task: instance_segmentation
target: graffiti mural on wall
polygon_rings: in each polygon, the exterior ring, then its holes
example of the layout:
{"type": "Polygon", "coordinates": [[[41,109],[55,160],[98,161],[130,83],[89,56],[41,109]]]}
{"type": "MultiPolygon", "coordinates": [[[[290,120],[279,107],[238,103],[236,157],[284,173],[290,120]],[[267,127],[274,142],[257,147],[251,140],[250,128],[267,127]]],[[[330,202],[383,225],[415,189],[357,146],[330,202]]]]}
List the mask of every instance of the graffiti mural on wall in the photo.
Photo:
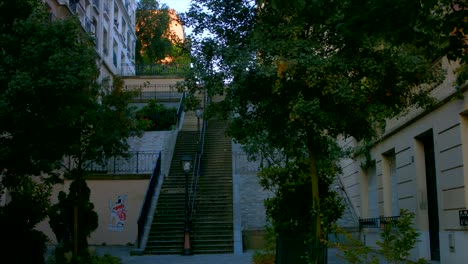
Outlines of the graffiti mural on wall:
{"type": "Polygon", "coordinates": [[[118,195],[114,203],[111,199],[109,202],[110,216],[110,222],[108,226],[108,230],[115,231],[122,231],[124,227],[126,219],[127,207],[127,195],[118,195]]]}

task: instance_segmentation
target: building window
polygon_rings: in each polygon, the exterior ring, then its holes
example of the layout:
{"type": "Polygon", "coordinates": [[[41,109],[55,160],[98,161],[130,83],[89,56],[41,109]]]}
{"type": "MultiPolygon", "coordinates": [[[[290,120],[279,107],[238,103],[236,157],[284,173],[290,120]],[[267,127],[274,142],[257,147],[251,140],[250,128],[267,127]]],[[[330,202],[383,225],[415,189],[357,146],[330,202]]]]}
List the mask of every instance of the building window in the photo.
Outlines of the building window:
{"type": "Polygon", "coordinates": [[[384,216],[399,216],[398,184],[398,180],[396,164],[395,151],[396,150],[392,149],[383,154],[382,166],[382,170],[384,194],[384,216]]]}
{"type": "Polygon", "coordinates": [[[378,182],[376,172],[376,168],[375,163],[374,165],[368,168],[365,174],[367,174],[365,176],[367,180],[367,189],[368,197],[367,196],[368,215],[365,217],[374,218],[379,217],[380,213],[379,208],[378,182]]]}
{"type": "Polygon", "coordinates": [[[103,52],[105,56],[107,56],[109,51],[108,50],[108,33],[106,29],[104,27],[103,30],[103,52]]]}

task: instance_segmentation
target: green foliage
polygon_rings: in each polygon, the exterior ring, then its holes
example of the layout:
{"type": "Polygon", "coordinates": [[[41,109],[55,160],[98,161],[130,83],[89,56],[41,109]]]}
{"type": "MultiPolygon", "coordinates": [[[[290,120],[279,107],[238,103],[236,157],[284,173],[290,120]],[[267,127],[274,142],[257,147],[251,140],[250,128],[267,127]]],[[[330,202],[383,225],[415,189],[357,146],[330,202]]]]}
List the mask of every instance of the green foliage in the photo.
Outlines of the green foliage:
{"type": "MultiPolygon", "coordinates": [[[[401,208],[400,212],[400,216],[396,224],[396,228],[393,228],[391,224],[385,225],[383,230],[381,234],[381,241],[377,241],[377,244],[380,248],[379,253],[383,255],[390,263],[414,263],[407,260],[407,259],[410,254],[410,252],[418,241],[419,233],[415,229],[412,222],[414,218],[415,214],[401,208]]],[[[421,260],[417,263],[426,263],[421,260]]]]}
{"type": "Polygon", "coordinates": [[[30,0],[8,1],[1,0],[0,5],[0,122],[0,150],[1,192],[6,192],[9,199],[8,203],[0,209],[0,221],[2,225],[2,233],[6,238],[0,247],[0,253],[6,259],[13,259],[22,263],[44,263],[46,236],[33,228],[46,217],[50,204],[50,188],[56,181],[56,170],[60,167],[63,156],[69,152],[74,140],[73,135],[77,130],[77,125],[81,120],[81,115],[89,106],[88,101],[97,100],[97,94],[90,92],[98,90],[95,81],[99,73],[96,64],[96,54],[89,37],[83,34],[79,21],[75,18],[51,21],[45,11],[42,1],[30,0]]]}
{"type": "Polygon", "coordinates": [[[460,58],[460,50],[448,45],[452,28],[445,19],[449,13],[457,13],[459,20],[450,20],[461,25],[463,12],[448,12],[449,1],[419,1],[403,0],[351,1],[299,0],[287,1],[269,0],[252,2],[247,0],[194,0],[184,22],[193,28],[194,35],[190,37],[193,57],[191,72],[187,74],[184,86],[193,98],[205,88],[210,96],[223,95],[224,101],[211,104],[205,113],[212,115],[215,111],[232,118],[227,132],[252,155],[258,154],[267,162],[263,177],[273,179],[277,197],[267,202],[268,213],[288,226],[299,230],[303,223],[309,223],[310,234],[317,239],[323,238],[322,226],[330,225],[334,217],[327,219],[322,209],[327,207],[328,179],[319,173],[321,169],[334,166],[319,164],[338,136],[353,137],[358,141],[379,135],[386,120],[404,114],[412,107],[429,107],[433,102],[429,95],[433,84],[437,84],[445,76],[440,64],[435,62],[451,50],[460,58]],[[281,214],[289,215],[293,209],[284,205],[306,206],[312,215],[309,221],[302,215],[299,225],[281,214]],[[208,36],[200,33],[209,32],[208,36]]]}
{"type": "Polygon", "coordinates": [[[334,247],[340,250],[344,255],[338,255],[339,258],[345,260],[351,264],[359,264],[363,263],[374,264],[380,263],[376,255],[374,250],[367,246],[357,237],[336,226],[332,226],[332,231],[334,235],[341,238],[338,242],[332,243],[328,243],[329,246],[334,247]]]}
{"type": "Polygon", "coordinates": [[[158,0],[143,0],[138,2],[136,12],[136,33],[137,37],[136,48],[136,61],[139,63],[143,62],[146,63],[153,63],[163,59],[172,51],[172,44],[170,40],[164,36],[169,32],[170,17],[169,14],[169,8],[165,5],[160,6],[158,0]]]}
{"type": "Polygon", "coordinates": [[[253,260],[254,264],[271,264],[275,263],[276,245],[276,241],[277,235],[273,227],[270,224],[265,227],[264,240],[265,238],[265,244],[264,248],[260,250],[256,250],[253,256],[253,260]]]}
{"type": "MultiPolygon", "coordinates": [[[[7,191],[11,196],[11,201],[3,208],[2,221],[12,221],[11,215],[21,216],[21,220],[14,223],[3,225],[13,237],[23,239],[17,243],[10,243],[17,246],[31,240],[38,243],[47,241],[38,233],[31,229],[45,217],[50,204],[48,185],[54,183],[55,173],[61,168],[64,156],[69,156],[76,167],[68,168],[71,175],[78,179],[83,175],[83,164],[89,161],[102,160],[109,156],[123,154],[127,148],[126,138],[136,134],[133,112],[128,106],[131,95],[123,90],[121,80],[115,79],[112,87],[108,82],[98,83],[99,70],[96,63],[97,55],[89,35],[84,34],[78,19],[73,17],[51,21],[45,11],[43,2],[35,0],[6,1],[0,0],[1,23],[0,28],[0,106],[0,166],[2,191],[7,191]],[[23,179],[32,175],[51,175],[47,177],[34,177],[34,185],[23,179]],[[22,220],[27,221],[28,225],[20,224],[22,220]],[[22,195],[11,195],[14,191],[22,195]]],[[[42,250],[43,246],[35,245],[33,249],[42,250]]],[[[8,250],[11,246],[0,248],[1,252],[8,250]]],[[[28,256],[28,254],[18,254],[18,258],[28,256]]],[[[35,253],[30,255],[34,257],[44,254],[35,253]]],[[[42,263],[39,259],[33,263],[42,263]]],[[[26,259],[23,263],[29,263],[26,259]]]]}
{"type": "Polygon", "coordinates": [[[0,187],[1,192],[8,190],[11,201],[4,206],[0,206],[0,231],[4,239],[0,240],[0,253],[4,259],[12,260],[13,259],[18,262],[31,264],[36,263],[44,263],[44,255],[47,249],[46,244],[48,238],[41,232],[34,230],[37,224],[46,218],[50,203],[51,186],[50,182],[37,179],[33,180],[30,176],[16,175],[2,176],[0,187]]]}
{"type": "Polygon", "coordinates": [[[256,264],[274,264],[275,262],[275,257],[274,253],[270,253],[260,252],[258,251],[254,253],[253,258],[253,263],[256,264]]]}
{"type": "MultiPolygon", "coordinates": [[[[267,214],[271,219],[275,232],[279,235],[290,235],[294,236],[310,234],[313,219],[312,216],[318,214],[314,210],[311,197],[312,197],[310,170],[308,160],[289,162],[283,166],[279,165],[271,166],[263,169],[260,174],[260,184],[266,189],[273,192],[274,196],[265,200],[265,205],[267,214]]],[[[319,175],[319,189],[322,196],[322,202],[319,213],[322,221],[322,225],[326,228],[340,217],[344,209],[344,205],[335,191],[330,189],[330,185],[333,180],[336,170],[329,168],[334,164],[326,164],[329,160],[322,160],[319,175]]]]}
{"type": "MultiPolygon", "coordinates": [[[[136,59],[137,63],[156,63],[161,61],[168,57],[172,58],[172,64],[177,65],[188,65],[189,59],[189,54],[184,46],[183,41],[174,33],[170,31],[170,25],[171,21],[177,19],[176,14],[172,12],[164,3],[162,6],[158,0],[142,0],[137,3],[136,16],[136,33],[137,37],[136,48],[136,59]]],[[[181,20],[176,22],[181,24],[181,20]]]]}
{"type": "Polygon", "coordinates": [[[47,264],[122,264],[122,262],[120,258],[112,256],[108,254],[101,256],[94,254],[90,254],[89,257],[85,258],[79,257],[75,259],[72,259],[71,255],[66,256],[69,258],[59,261],[54,257],[53,256],[48,259],[47,264]]]}
{"type": "Polygon", "coordinates": [[[146,131],[154,131],[169,130],[173,128],[176,124],[177,120],[176,114],[177,110],[174,108],[168,108],[162,104],[158,104],[154,99],[150,99],[146,105],[136,112],[136,116],[139,128],[146,131]]]}
{"type": "Polygon", "coordinates": [[[122,262],[120,259],[120,258],[106,254],[102,256],[92,256],[91,258],[91,262],[88,263],[90,264],[122,264],[122,262]]]}
{"type": "MultiPolygon", "coordinates": [[[[96,67],[96,54],[87,37],[82,35],[81,28],[76,18],[53,21],[49,20],[41,5],[37,7],[30,7],[31,13],[23,19],[18,16],[10,28],[2,28],[0,42],[0,116],[1,127],[0,148],[0,170],[7,169],[8,173],[15,174],[28,174],[37,175],[43,172],[50,172],[59,166],[58,162],[70,146],[70,134],[76,131],[76,124],[80,119],[80,114],[87,106],[88,93],[93,87],[99,72],[96,67]]],[[[10,13],[7,17],[13,19],[11,10],[3,10],[17,3],[21,8],[27,3],[36,3],[40,1],[0,1],[0,12],[10,13]]],[[[96,95],[90,94],[91,98],[96,95]]]]}
{"type": "Polygon", "coordinates": [[[55,252],[55,258],[60,263],[65,263],[66,259],[66,252],[73,252],[74,232],[75,224],[78,229],[77,245],[78,247],[78,255],[75,257],[89,258],[87,238],[98,226],[98,215],[94,210],[94,206],[90,201],[90,190],[83,179],[73,180],[70,186],[69,193],[60,192],[58,197],[59,201],[50,209],[49,218],[49,224],[55,234],[59,244],[55,252]],[[77,223],[74,219],[78,219],[77,223]]]}
{"type": "Polygon", "coordinates": [[[361,263],[379,263],[379,256],[381,256],[389,263],[397,264],[402,263],[415,263],[422,264],[427,262],[423,259],[420,259],[415,262],[408,259],[410,252],[415,246],[418,241],[419,234],[413,226],[413,222],[415,214],[401,208],[399,218],[396,222],[395,228],[392,224],[386,224],[380,234],[380,240],[376,242],[378,249],[373,249],[363,243],[360,239],[335,226],[333,228],[334,234],[343,238],[334,243],[329,243],[330,246],[338,248],[343,254],[338,256],[350,263],[356,264],[361,263]]]}

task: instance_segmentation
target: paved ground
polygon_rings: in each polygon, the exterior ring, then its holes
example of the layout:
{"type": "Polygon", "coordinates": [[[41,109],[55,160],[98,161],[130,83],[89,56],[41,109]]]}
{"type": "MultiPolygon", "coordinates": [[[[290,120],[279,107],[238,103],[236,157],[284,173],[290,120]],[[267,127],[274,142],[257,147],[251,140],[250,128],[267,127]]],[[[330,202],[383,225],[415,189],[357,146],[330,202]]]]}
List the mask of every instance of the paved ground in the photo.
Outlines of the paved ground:
{"type": "MultiPolygon", "coordinates": [[[[252,259],[253,251],[246,251],[243,255],[223,254],[197,255],[190,256],[170,255],[154,255],[132,256],[129,255],[130,247],[107,246],[105,247],[97,247],[96,252],[101,255],[107,253],[114,256],[121,257],[123,264],[252,264],[252,259]]],[[[346,262],[336,257],[336,249],[329,249],[328,258],[328,264],[342,264],[346,262]]]]}

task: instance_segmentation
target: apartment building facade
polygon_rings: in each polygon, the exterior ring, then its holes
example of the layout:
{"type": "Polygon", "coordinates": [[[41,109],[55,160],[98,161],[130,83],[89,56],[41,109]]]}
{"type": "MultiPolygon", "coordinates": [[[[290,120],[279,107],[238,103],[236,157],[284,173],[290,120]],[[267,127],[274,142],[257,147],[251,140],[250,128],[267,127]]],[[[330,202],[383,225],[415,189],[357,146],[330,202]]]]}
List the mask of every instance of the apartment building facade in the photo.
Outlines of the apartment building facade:
{"type": "Polygon", "coordinates": [[[90,33],[94,38],[95,49],[99,57],[99,62],[101,74],[99,78],[103,78],[111,76],[121,75],[124,70],[129,75],[134,74],[135,70],[135,49],[136,37],[135,30],[136,0],[44,0],[45,3],[53,19],[76,15],[80,21],[84,31],[90,33]]]}
{"type": "MultiPolygon", "coordinates": [[[[339,177],[360,220],[361,237],[367,245],[373,246],[380,237],[380,230],[386,221],[399,216],[401,208],[415,213],[414,225],[420,234],[419,241],[412,253],[412,259],[422,258],[443,263],[466,263],[468,252],[464,247],[468,242],[468,188],[468,87],[456,88],[454,84],[456,63],[442,60],[447,69],[447,79],[431,92],[438,102],[432,109],[413,109],[405,116],[389,120],[384,132],[376,143],[369,150],[369,158],[360,157],[341,161],[343,172],[339,177]]],[[[341,143],[346,148],[358,144],[352,139],[344,139],[341,143]]]]}

